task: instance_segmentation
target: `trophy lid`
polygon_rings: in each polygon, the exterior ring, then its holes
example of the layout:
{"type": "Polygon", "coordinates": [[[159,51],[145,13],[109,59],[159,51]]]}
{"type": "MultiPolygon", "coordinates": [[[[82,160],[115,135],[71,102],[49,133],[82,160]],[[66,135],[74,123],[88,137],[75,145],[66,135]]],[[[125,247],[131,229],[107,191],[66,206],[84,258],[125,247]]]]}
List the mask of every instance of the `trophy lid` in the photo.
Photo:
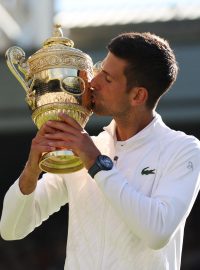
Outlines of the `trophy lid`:
{"type": "Polygon", "coordinates": [[[90,56],[78,49],[74,48],[74,42],[71,40],[63,36],[63,33],[60,25],[56,24],[54,27],[53,36],[49,38],[43,43],[43,47],[36,52],[28,58],[27,62],[29,67],[29,72],[28,77],[32,77],[35,74],[49,69],[56,68],[73,68],[79,70],[87,70],[91,74],[93,74],[93,65],[92,60],[90,56]]]}
{"type": "Polygon", "coordinates": [[[74,42],[71,40],[63,36],[63,31],[62,33],[61,25],[57,24],[54,27],[54,29],[53,36],[47,39],[43,44],[44,47],[48,47],[49,46],[58,44],[62,44],[69,47],[73,47],[74,46],[74,42]]]}

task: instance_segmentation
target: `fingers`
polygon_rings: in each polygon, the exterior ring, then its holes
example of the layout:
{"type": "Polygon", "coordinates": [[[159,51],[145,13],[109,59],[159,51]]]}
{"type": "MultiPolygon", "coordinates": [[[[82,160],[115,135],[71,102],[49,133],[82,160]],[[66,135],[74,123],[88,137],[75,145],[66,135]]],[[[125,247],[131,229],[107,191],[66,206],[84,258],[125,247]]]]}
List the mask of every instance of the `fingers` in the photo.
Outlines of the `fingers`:
{"type": "Polygon", "coordinates": [[[63,119],[63,122],[65,122],[69,125],[79,130],[82,130],[82,128],[78,122],[76,120],[69,116],[63,113],[60,113],[59,116],[62,121],[63,119]]]}
{"type": "Polygon", "coordinates": [[[77,135],[80,134],[80,135],[85,132],[84,131],[77,121],[70,117],[64,114],[59,114],[59,116],[62,121],[48,121],[41,127],[36,136],[33,140],[31,149],[36,153],[41,154],[44,152],[48,152],[53,151],[57,149],[64,148],[68,148],[77,143],[77,135]]]}
{"type": "Polygon", "coordinates": [[[74,131],[83,131],[83,129],[77,121],[71,117],[63,113],[60,113],[59,116],[62,121],[57,121],[53,120],[48,121],[40,128],[39,132],[43,137],[43,135],[48,133],[52,134],[58,132],[59,130],[65,132],[74,134],[74,131]]]}
{"type": "Polygon", "coordinates": [[[46,123],[45,123],[40,129],[38,133],[39,133],[39,135],[43,136],[48,133],[56,133],[57,130],[46,123]]]}
{"type": "Polygon", "coordinates": [[[54,148],[53,147],[56,149],[71,149],[73,144],[72,142],[63,141],[59,141],[51,140],[53,141],[48,141],[49,148],[50,147],[54,148]]]}
{"type": "Polygon", "coordinates": [[[49,140],[42,136],[38,135],[36,135],[36,136],[32,141],[31,150],[38,153],[38,154],[42,154],[44,152],[48,152],[56,150],[56,147],[52,145],[49,144],[49,140]]]}
{"type": "Polygon", "coordinates": [[[45,138],[48,139],[48,145],[53,146],[57,148],[63,148],[72,150],[73,152],[77,154],[82,149],[86,147],[87,148],[88,139],[89,140],[91,140],[87,132],[83,130],[78,130],[74,128],[68,127],[70,128],[65,128],[65,131],[58,131],[55,133],[49,133],[44,135],[45,138]],[[72,129],[73,130],[71,133],[68,131],[72,129]]]}
{"type": "Polygon", "coordinates": [[[72,126],[66,122],[56,121],[48,121],[46,124],[48,127],[53,129],[54,130],[50,132],[46,132],[46,128],[44,131],[45,131],[45,134],[55,134],[61,132],[69,134],[74,134],[74,135],[78,132],[82,132],[82,127],[79,128],[72,126]]]}
{"type": "Polygon", "coordinates": [[[48,145],[53,146],[60,148],[65,147],[72,147],[72,146],[78,139],[78,137],[72,134],[68,133],[67,134],[63,132],[56,132],[58,133],[50,134],[45,134],[45,138],[49,139],[48,140],[48,145]]]}

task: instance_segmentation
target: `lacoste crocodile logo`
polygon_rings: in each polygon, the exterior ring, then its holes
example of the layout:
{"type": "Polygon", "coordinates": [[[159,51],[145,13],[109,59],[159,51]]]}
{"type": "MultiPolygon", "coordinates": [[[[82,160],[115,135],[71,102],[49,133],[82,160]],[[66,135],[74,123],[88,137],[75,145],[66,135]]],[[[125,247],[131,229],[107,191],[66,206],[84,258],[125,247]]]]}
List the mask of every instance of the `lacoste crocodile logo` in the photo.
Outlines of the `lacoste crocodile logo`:
{"type": "Polygon", "coordinates": [[[141,172],[142,176],[143,175],[155,174],[155,169],[147,169],[150,167],[145,167],[141,172]]]}

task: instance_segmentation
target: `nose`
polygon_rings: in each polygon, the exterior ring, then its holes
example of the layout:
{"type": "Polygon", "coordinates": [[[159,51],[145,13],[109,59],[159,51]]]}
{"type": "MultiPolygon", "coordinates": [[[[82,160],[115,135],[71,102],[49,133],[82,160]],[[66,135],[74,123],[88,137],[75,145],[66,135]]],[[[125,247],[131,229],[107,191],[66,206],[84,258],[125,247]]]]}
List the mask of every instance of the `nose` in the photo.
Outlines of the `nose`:
{"type": "Polygon", "coordinates": [[[102,61],[98,61],[93,67],[94,76],[92,80],[91,81],[91,86],[93,89],[91,90],[94,90],[98,84],[98,78],[102,68],[102,61]]]}
{"type": "Polygon", "coordinates": [[[97,87],[98,81],[98,74],[95,76],[94,76],[90,83],[91,89],[92,90],[93,90],[97,87]]]}

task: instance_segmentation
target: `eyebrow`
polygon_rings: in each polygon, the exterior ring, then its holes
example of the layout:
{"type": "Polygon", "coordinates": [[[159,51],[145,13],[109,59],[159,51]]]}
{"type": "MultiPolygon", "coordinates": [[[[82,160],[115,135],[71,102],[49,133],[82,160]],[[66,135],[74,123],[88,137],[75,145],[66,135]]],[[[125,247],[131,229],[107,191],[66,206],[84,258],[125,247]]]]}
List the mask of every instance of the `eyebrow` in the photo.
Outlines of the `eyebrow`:
{"type": "Polygon", "coordinates": [[[105,75],[110,77],[110,78],[114,79],[116,78],[109,73],[103,69],[100,70],[105,74],[105,75]]]}
{"type": "Polygon", "coordinates": [[[114,78],[110,73],[103,69],[103,64],[105,60],[103,60],[101,64],[101,70],[105,75],[109,76],[114,79],[114,78]]]}
{"type": "Polygon", "coordinates": [[[111,76],[112,77],[110,74],[111,73],[109,73],[105,70],[103,68],[100,70],[103,70],[101,71],[107,75],[111,76]]]}

